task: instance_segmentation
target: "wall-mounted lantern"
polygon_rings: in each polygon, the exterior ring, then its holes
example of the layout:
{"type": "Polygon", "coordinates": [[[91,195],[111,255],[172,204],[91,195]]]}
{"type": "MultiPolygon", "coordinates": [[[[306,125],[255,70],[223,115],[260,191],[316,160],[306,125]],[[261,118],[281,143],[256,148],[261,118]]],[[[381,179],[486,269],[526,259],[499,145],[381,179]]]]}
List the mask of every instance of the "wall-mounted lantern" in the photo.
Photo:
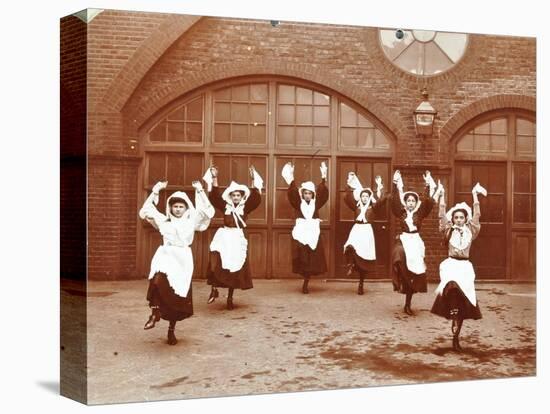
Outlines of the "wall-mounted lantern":
{"type": "Polygon", "coordinates": [[[428,93],[425,87],[422,91],[423,100],[414,112],[413,117],[417,136],[421,136],[425,137],[432,136],[433,132],[433,128],[437,111],[433,107],[428,100],[428,93]]]}

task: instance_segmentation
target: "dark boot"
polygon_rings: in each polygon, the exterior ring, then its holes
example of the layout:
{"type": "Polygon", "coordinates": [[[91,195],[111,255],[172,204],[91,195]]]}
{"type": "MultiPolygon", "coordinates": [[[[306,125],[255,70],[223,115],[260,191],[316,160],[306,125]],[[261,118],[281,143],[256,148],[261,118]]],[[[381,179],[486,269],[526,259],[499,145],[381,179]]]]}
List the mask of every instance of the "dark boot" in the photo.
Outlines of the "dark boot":
{"type": "Polygon", "coordinates": [[[152,312],[149,318],[144,327],[144,330],[148,330],[154,328],[156,323],[157,322],[161,319],[160,310],[158,306],[152,306],[151,308],[152,312]]]}
{"type": "Polygon", "coordinates": [[[167,340],[167,344],[171,345],[175,345],[179,342],[178,341],[175,335],[175,329],[176,321],[170,321],[170,324],[168,329],[167,340]]]}
{"type": "Polygon", "coordinates": [[[304,294],[308,294],[309,292],[308,287],[309,281],[309,277],[304,277],[304,279],[302,289],[302,293],[304,294]]]}
{"type": "Polygon", "coordinates": [[[357,294],[359,295],[363,295],[364,293],[364,279],[362,278],[360,278],[357,294]]]}
{"type": "Polygon", "coordinates": [[[411,316],[415,315],[414,314],[411,309],[412,293],[407,293],[406,295],[406,299],[404,308],[404,312],[408,315],[411,316]]]}
{"type": "Polygon", "coordinates": [[[233,300],[233,296],[234,288],[229,288],[228,291],[227,304],[227,308],[228,310],[232,310],[234,309],[233,300]]]}
{"type": "Polygon", "coordinates": [[[207,304],[210,304],[214,302],[215,300],[219,295],[219,293],[217,289],[213,286],[212,287],[209,297],[207,301],[207,304]]]}
{"type": "Polygon", "coordinates": [[[462,325],[463,320],[458,317],[455,316],[452,321],[453,344],[453,348],[456,352],[460,352],[462,351],[462,347],[460,345],[459,341],[459,337],[462,325]]]}

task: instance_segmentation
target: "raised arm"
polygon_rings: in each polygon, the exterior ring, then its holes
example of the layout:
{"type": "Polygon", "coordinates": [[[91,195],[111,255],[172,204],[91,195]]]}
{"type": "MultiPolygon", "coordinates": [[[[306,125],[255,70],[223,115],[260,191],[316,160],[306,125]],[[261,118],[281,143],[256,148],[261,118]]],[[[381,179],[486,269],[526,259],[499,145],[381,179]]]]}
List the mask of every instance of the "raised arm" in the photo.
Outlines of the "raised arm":
{"type": "Polygon", "coordinates": [[[289,201],[291,205],[294,209],[298,210],[300,209],[301,199],[299,192],[294,180],[290,183],[290,184],[287,191],[287,196],[289,201]]]}
{"type": "Polygon", "coordinates": [[[222,192],[219,188],[218,186],[213,186],[211,191],[208,196],[208,198],[211,204],[217,209],[223,212],[225,211],[225,207],[226,203],[222,198],[222,192]]]}
{"type": "Polygon", "coordinates": [[[378,191],[377,194],[380,194],[377,199],[375,204],[373,204],[373,212],[374,212],[376,216],[381,216],[385,211],[387,202],[391,198],[390,194],[385,193],[382,189],[379,193],[378,191]]]}
{"type": "Polygon", "coordinates": [[[353,194],[353,189],[350,189],[352,190],[346,192],[344,199],[345,204],[354,212],[357,207],[357,202],[354,197],[353,194]]]}
{"type": "Polygon", "coordinates": [[[263,188],[263,180],[253,165],[249,169],[250,176],[253,182],[250,195],[245,204],[244,209],[244,213],[248,214],[257,208],[258,208],[261,203],[261,191],[263,188]]]}
{"type": "MultiPolygon", "coordinates": [[[[473,216],[470,222],[470,227],[472,234],[473,240],[477,237],[479,233],[481,228],[480,219],[481,214],[480,209],[480,205],[478,197],[478,191],[483,194],[479,189],[479,183],[472,189],[473,203],[473,216]]],[[[486,192],[481,186],[482,190],[486,192]]]]}
{"type": "Polygon", "coordinates": [[[433,208],[435,203],[431,195],[430,194],[430,188],[428,185],[425,189],[423,196],[421,198],[421,204],[418,211],[419,216],[422,218],[428,217],[433,208]]]}
{"type": "Polygon", "coordinates": [[[381,176],[375,176],[375,183],[377,184],[376,195],[375,199],[376,201],[373,205],[373,213],[376,215],[380,215],[384,212],[386,204],[389,198],[388,194],[385,193],[383,189],[384,189],[381,176]]]}
{"type": "Polygon", "coordinates": [[[215,214],[215,210],[201,185],[200,181],[194,181],[192,184],[195,189],[195,213],[194,218],[196,231],[203,231],[207,229],[209,225],[211,220],[215,214]]]}
{"type": "Polygon", "coordinates": [[[448,228],[452,226],[452,224],[447,218],[446,214],[446,210],[445,195],[444,190],[441,190],[439,198],[439,231],[443,233],[445,233],[446,232],[448,228]]]}
{"type": "Polygon", "coordinates": [[[139,212],[139,217],[149,222],[152,226],[158,230],[161,223],[167,220],[166,216],[159,212],[155,206],[158,202],[158,196],[160,191],[166,187],[168,183],[166,181],[156,183],[152,190],[151,194],[148,196],[139,212]]]}
{"type": "Polygon", "coordinates": [[[321,209],[327,202],[329,198],[329,192],[327,187],[325,178],[323,178],[319,184],[317,186],[316,190],[317,192],[315,198],[315,203],[316,209],[321,209]]]}
{"type": "Polygon", "coordinates": [[[404,207],[401,200],[402,194],[402,193],[395,182],[393,185],[393,190],[389,197],[391,205],[391,210],[393,215],[397,217],[401,217],[402,213],[403,213],[404,207]]]}
{"type": "Polygon", "coordinates": [[[225,211],[225,207],[226,203],[221,196],[222,194],[218,186],[218,181],[217,174],[218,176],[218,171],[216,167],[210,167],[210,171],[212,176],[212,188],[208,196],[210,203],[217,209],[223,212],[225,211]]]}
{"type": "Polygon", "coordinates": [[[261,196],[259,190],[256,188],[251,188],[251,190],[250,195],[246,201],[244,208],[244,214],[248,214],[257,208],[261,203],[261,196]]]}

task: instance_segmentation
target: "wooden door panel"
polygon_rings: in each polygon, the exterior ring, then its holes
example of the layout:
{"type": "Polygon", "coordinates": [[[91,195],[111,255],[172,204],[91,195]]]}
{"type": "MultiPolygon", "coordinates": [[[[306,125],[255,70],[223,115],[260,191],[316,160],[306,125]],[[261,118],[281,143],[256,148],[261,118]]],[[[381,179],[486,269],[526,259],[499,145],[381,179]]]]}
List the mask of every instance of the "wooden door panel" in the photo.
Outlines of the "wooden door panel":
{"type": "Polygon", "coordinates": [[[248,229],[248,254],[252,278],[266,278],[267,274],[267,230],[263,229],[248,229]]]}
{"type": "Polygon", "coordinates": [[[473,242],[470,254],[470,259],[473,264],[478,278],[497,279],[506,277],[507,257],[507,234],[506,230],[507,210],[507,194],[506,190],[507,178],[507,171],[505,163],[461,162],[456,164],[455,177],[455,194],[454,203],[465,201],[471,206],[472,202],[471,188],[479,181],[488,191],[488,197],[480,196],[481,222],[481,230],[477,239],[473,242]]]}
{"type": "Polygon", "coordinates": [[[523,280],[535,280],[536,270],[536,235],[532,232],[512,232],[512,278],[523,280]]]}

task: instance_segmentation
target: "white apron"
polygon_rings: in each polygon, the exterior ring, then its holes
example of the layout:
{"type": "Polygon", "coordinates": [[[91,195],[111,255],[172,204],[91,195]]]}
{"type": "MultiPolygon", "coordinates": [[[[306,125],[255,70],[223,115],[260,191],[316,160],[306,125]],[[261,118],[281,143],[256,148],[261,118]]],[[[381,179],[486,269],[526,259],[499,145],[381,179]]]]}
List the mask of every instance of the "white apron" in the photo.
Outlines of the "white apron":
{"type": "Polygon", "coordinates": [[[422,274],[426,272],[426,266],[424,261],[425,253],[425,246],[423,241],[418,233],[404,233],[399,236],[405,252],[407,265],[408,270],[415,274],[422,274]]]}
{"type": "Polygon", "coordinates": [[[448,282],[452,281],[456,282],[472,305],[476,307],[476,295],[474,282],[475,280],[475,274],[472,263],[468,260],[459,260],[449,257],[440,264],[440,283],[435,291],[438,295],[442,294],[445,287],[448,282]]]}
{"type": "Polygon", "coordinates": [[[355,223],[351,230],[348,238],[344,246],[344,252],[350,244],[355,250],[358,256],[366,260],[376,260],[375,243],[374,236],[372,227],[370,223],[361,224],[355,223]]]}
{"type": "Polygon", "coordinates": [[[192,278],[194,266],[192,252],[190,246],[182,246],[160,245],[156,251],[152,259],[149,279],[152,279],[157,272],[161,272],[166,274],[169,283],[179,297],[187,297],[192,278]]]}
{"type": "Polygon", "coordinates": [[[222,268],[234,272],[239,271],[245,263],[247,256],[247,250],[248,242],[244,235],[243,230],[239,228],[221,227],[216,232],[210,246],[210,251],[215,252],[219,252],[222,264],[222,268]]]}
{"type": "Polygon", "coordinates": [[[312,250],[316,249],[320,235],[320,219],[315,219],[311,218],[307,219],[301,218],[297,218],[295,225],[292,231],[292,237],[297,241],[304,245],[308,245],[312,250]]]}

